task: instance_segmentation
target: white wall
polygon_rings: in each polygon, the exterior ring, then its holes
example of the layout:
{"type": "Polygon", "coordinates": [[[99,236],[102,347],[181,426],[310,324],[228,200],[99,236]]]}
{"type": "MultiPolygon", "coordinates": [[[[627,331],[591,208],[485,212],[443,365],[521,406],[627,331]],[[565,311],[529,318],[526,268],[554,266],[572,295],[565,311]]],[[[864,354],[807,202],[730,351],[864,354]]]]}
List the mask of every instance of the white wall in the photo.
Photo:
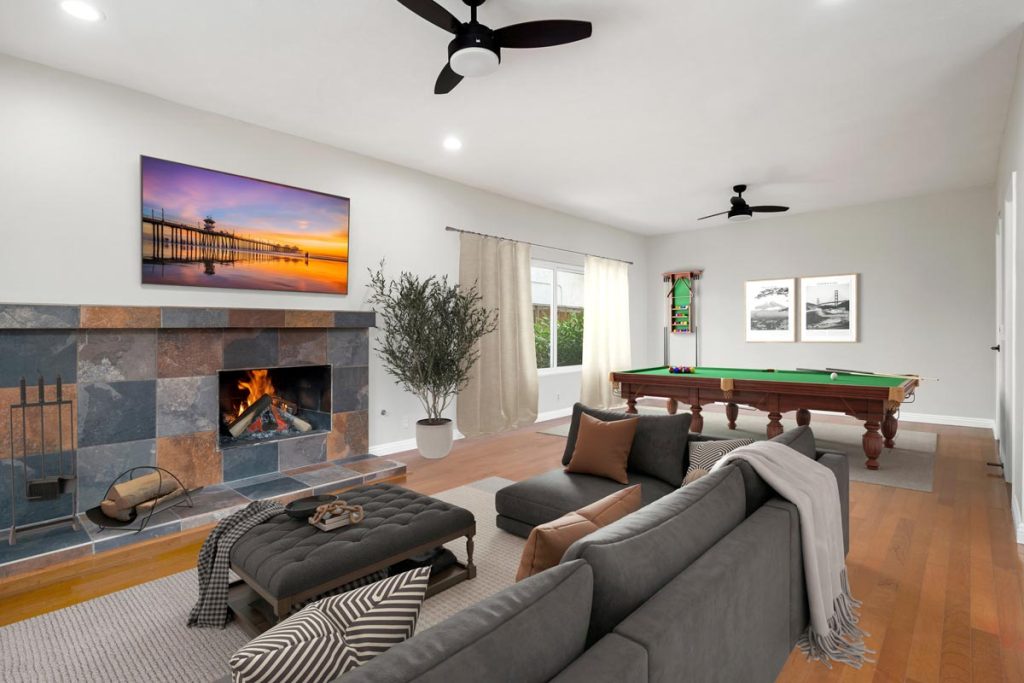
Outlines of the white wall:
{"type": "MultiPolygon", "coordinates": [[[[735,223],[721,222],[704,229],[650,240],[647,257],[651,273],[703,267],[697,303],[702,365],[790,368],[844,367],[882,372],[913,372],[941,379],[921,386],[917,402],[903,413],[991,419],[994,413],[994,359],[989,347],[994,343],[994,263],[995,216],[992,188],[979,188],[863,206],[735,223]],[[749,343],[745,342],[743,286],[746,280],[844,273],[860,273],[860,342],[851,344],[821,343],[749,343]]],[[[648,294],[648,356],[660,360],[663,290],[658,278],[651,277],[648,294]]],[[[693,362],[692,338],[673,335],[671,363],[693,362]]]]}
{"type": "MultiPolygon", "coordinates": [[[[405,269],[424,274],[458,274],[458,238],[446,225],[637,261],[631,272],[633,349],[645,349],[645,295],[644,240],[637,235],[554,212],[376,160],[176,104],[133,91],[0,55],[0,302],[210,306],[348,310],[363,309],[367,269],[386,257],[389,274],[405,269]],[[139,158],[144,154],[351,197],[351,291],[349,297],[146,286],[140,285],[139,158]]],[[[370,440],[373,446],[411,438],[419,404],[396,388],[377,362],[371,364],[370,440]]],[[[578,398],[578,374],[541,378],[542,412],[568,407],[578,398]]]]}
{"type": "Polygon", "coordinates": [[[1024,523],[1021,512],[1024,507],[1024,449],[1022,445],[1022,428],[1024,417],[1020,412],[1024,403],[1024,297],[1024,47],[1022,45],[1013,95],[1007,121],[997,175],[994,202],[996,211],[1004,211],[1005,203],[1015,189],[1016,196],[1016,216],[1004,216],[1004,223],[1007,227],[1016,226],[1018,251],[1013,257],[1017,264],[1018,288],[1016,295],[1017,342],[1015,348],[1005,349],[1004,353],[1014,355],[1017,372],[1015,379],[1017,402],[1017,414],[1007,416],[1014,426],[1010,461],[1005,463],[1005,474],[1011,482],[1014,514],[1017,525],[1018,543],[1024,543],[1024,523]],[[1017,188],[1011,188],[1011,178],[1015,171],[1017,175],[1017,188]]]}

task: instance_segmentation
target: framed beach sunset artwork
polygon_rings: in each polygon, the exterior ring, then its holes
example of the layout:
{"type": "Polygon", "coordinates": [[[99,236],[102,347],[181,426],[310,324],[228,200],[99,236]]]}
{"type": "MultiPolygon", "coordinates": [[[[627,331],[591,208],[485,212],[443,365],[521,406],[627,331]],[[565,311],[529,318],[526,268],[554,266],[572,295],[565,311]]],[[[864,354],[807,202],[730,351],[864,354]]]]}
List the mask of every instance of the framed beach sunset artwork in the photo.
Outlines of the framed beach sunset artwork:
{"type": "Polygon", "coordinates": [[[141,157],[142,223],[142,282],[146,284],[344,294],[348,293],[350,199],[342,197],[145,156],[141,157]]]}

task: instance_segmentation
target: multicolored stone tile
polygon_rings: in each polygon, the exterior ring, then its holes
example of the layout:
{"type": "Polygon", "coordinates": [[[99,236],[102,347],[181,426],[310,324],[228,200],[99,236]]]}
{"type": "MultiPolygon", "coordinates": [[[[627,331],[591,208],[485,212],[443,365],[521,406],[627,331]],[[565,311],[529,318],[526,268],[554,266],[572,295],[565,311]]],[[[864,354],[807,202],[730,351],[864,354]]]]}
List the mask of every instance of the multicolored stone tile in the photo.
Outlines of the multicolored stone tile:
{"type": "Polygon", "coordinates": [[[69,492],[47,500],[28,500],[26,481],[48,476],[53,476],[61,472],[68,473],[72,471],[73,452],[62,454],[31,455],[26,458],[18,458],[12,463],[9,458],[0,460],[0,529],[10,528],[12,523],[11,494],[15,494],[16,525],[27,525],[72,515],[73,495],[69,492]]]}
{"type": "Polygon", "coordinates": [[[88,329],[96,328],[117,329],[144,328],[159,328],[161,324],[161,309],[157,307],[92,306],[81,306],[80,327],[88,329]]]}
{"type": "Polygon", "coordinates": [[[406,475],[406,465],[395,461],[381,458],[362,460],[345,464],[346,468],[363,475],[366,484],[381,480],[406,475]]]}
{"type": "Polygon", "coordinates": [[[206,487],[191,494],[192,507],[176,507],[175,512],[181,520],[182,531],[214,523],[227,516],[251,502],[250,500],[224,484],[219,484],[206,487]]]}
{"type": "Polygon", "coordinates": [[[334,326],[334,321],[335,313],[331,311],[306,311],[290,310],[285,312],[285,321],[284,326],[291,328],[330,328],[334,326]]]}
{"type": "Polygon", "coordinates": [[[162,316],[161,320],[163,329],[176,328],[222,328],[228,326],[228,309],[204,308],[170,307],[161,308],[162,316]]]}
{"type": "Polygon", "coordinates": [[[278,362],[279,366],[302,365],[327,365],[327,331],[314,329],[284,329],[279,331],[279,351],[278,362]]]}
{"type": "Polygon", "coordinates": [[[223,357],[224,369],[237,369],[268,368],[278,365],[279,343],[277,329],[245,329],[225,331],[223,337],[223,357]]]}
{"type": "Polygon", "coordinates": [[[313,490],[313,495],[319,495],[336,491],[340,489],[360,485],[364,479],[364,474],[352,470],[340,465],[328,465],[314,468],[309,468],[302,472],[289,472],[287,475],[306,484],[313,490]]]}
{"type": "Polygon", "coordinates": [[[68,523],[47,527],[18,532],[15,545],[9,545],[5,540],[0,545],[0,578],[11,575],[44,567],[53,563],[84,556],[91,555],[93,551],[90,536],[80,527],[77,531],[68,523]]]}
{"type": "Polygon", "coordinates": [[[337,367],[367,366],[369,361],[369,348],[368,333],[366,329],[333,329],[327,331],[328,348],[327,357],[330,364],[337,367]]]}
{"type": "Polygon", "coordinates": [[[0,304],[0,329],[71,329],[79,327],[80,317],[80,310],[78,306],[30,305],[0,304]]]}
{"type": "Polygon", "coordinates": [[[0,332],[0,387],[17,387],[22,377],[30,384],[35,384],[39,376],[43,376],[48,384],[53,383],[59,374],[65,384],[74,384],[77,380],[77,332],[57,331],[29,331],[13,330],[0,332]]]}
{"type": "Polygon", "coordinates": [[[78,382],[106,382],[151,379],[157,377],[157,332],[153,330],[91,330],[80,332],[78,336],[78,382]]]}
{"type": "Polygon", "coordinates": [[[309,487],[294,478],[282,475],[275,475],[254,483],[239,482],[238,486],[232,486],[240,494],[252,500],[259,500],[278,497],[298,492],[308,491],[309,487]]]}
{"type": "Polygon", "coordinates": [[[376,313],[373,311],[341,311],[335,313],[335,322],[334,326],[338,328],[363,328],[376,327],[376,313]]]}
{"type": "Polygon", "coordinates": [[[80,447],[135,441],[153,438],[156,434],[156,380],[82,384],[78,386],[78,430],[80,447]]]}
{"type": "Polygon", "coordinates": [[[351,456],[365,454],[368,450],[368,411],[355,411],[353,412],[335,413],[332,417],[333,430],[328,437],[327,446],[327,460],[333,460],[347,458],[351,456]]]}
{"type": "Polygon", "coordinates": [[[278,449],[279,469],[283,471],[325,462],[327,449],[327,434],[322,434],[308,436],[296,437],[278,442],[278,449]]]}
{"type": "Polygon", "coordinates": [[[157,465],[173,473],[187,485],[188,489],[220,483],[222,474],[222,454],[217,448],[217,431],[157,438],[157,465]]]}
{"type": "Polygon", "coordinates": [[[77,455],[79,498],[79,512],[83,512],[99,504],[116,478],[131,468],[156,465],[156,439],[148,439],[139,441],[95,446],[78,449],[77,455]]]}
{"type": "Polygon", "coordinates": [[[170,436],[215,430],[219,427],[219,389],[217,377],[213,376],[199,377],[167,378],[157,380],[156,429],[157,436],[170,436]]]}
{"type": "Polygon", "coordinates": [[[142,519],[138,518],[133,521],[130,528],[106,527],[102,530],[94,523],[83,516],[83,526],[93,543],[94,552],[101,552],[176,533],[182,530],[181,522],[176,513],[177,508],[169,508],[156,513],[150,517],[141,531],[138,530],[142,523],[142,519]]]}
{"type": "Polygon", "coordinates": [[[277,328],[285,326],[285,311],[273,309],[229,309],[229,326],[237,328],[277,328]]]}
{"type": "Polygon", "coordinates": [[[223,366],[223,332],[219,330],[162,330],[157,335],[157,377],[161,378],[215,375],[223,366]]]}
{"type": "Polygon", "coordinates": [[[332,407],[333,413],[368,410],[369,378],[368,366],[359,367],[334,367],[332,375],[332,407]]]}
{"type": "Polygon", "coordinates": [[[275,473],[279,470],[278,463],[278,442],[262,444],[224,448],[222,452],[223,476],[223,481],[231,482],[269,473],[275,473]]]}

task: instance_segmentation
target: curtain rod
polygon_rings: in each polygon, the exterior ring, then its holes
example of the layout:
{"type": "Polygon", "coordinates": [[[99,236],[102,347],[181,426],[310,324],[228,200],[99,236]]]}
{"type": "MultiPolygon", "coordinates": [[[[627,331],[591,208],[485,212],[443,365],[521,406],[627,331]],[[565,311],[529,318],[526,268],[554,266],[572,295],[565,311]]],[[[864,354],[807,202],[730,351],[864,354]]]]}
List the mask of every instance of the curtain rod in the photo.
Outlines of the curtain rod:
{"type": "Polygon", "coordinates": [[[515,241],[524,242],[532,246],[555,250],[585,256],[594,256],[600,258],[605,258],[609,260],[622,262],[628,265],[635,265],[632,261],[617,258],[600,256],[584,252],[541,244],[519,240],[467,230],[460,229],[448,226],[444,230],[453,232],[469,234],[497,239],[507,241],[515,241]]]}

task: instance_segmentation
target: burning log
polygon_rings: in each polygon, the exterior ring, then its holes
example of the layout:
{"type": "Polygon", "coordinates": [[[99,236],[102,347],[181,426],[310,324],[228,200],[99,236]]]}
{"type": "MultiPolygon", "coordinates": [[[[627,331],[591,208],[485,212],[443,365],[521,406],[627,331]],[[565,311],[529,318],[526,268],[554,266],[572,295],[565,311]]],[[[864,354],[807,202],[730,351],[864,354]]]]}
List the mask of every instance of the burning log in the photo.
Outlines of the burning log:
{"type": "Polygon", "coordinates": [[[228,428],[233,438],[238,438],[248,429],[255,419],[261,416],[272,404],[272,398],[265,394],[256,401],[246,408],[243,412],[228,428]]]}

